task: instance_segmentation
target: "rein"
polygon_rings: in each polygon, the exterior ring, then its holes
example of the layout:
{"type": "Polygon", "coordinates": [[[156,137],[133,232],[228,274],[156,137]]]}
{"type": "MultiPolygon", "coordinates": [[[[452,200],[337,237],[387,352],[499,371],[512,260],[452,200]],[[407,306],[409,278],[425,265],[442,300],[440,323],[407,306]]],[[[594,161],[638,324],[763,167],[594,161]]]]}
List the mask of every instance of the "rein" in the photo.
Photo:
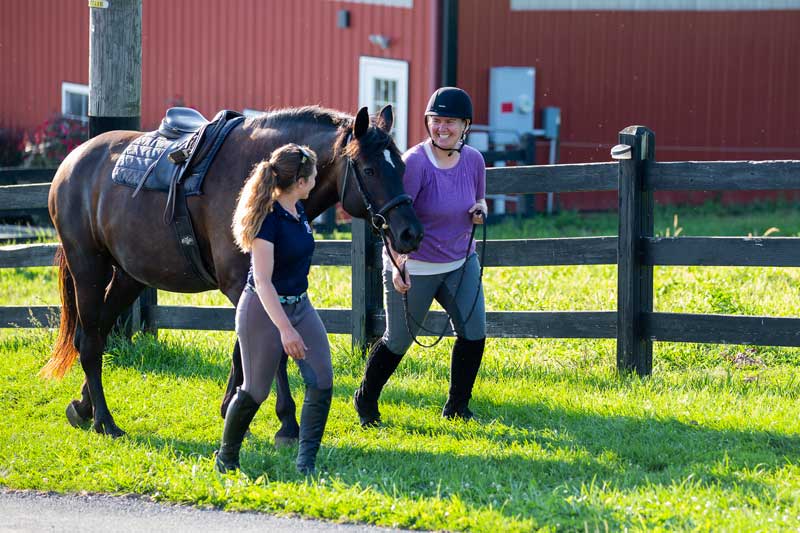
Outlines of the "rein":
{"type": "MultiPolygon", "coordinates": [[[[421,324],[409,313],[408,306],[408,298],[407,292],[402,294],[405,320],[408,335],[414,343],[423,348],[430,348],[435,346],[443,339],[450,324],[446,323],[442,330],[438,332],[426,328],[421,324]],[[438,335],[435,341],[427,345],[420,342],[412,331],[409,323],[409,319],[414,322],[418,329],[434,335],[438,335]]],[[[479,280],[475,295],[469,312],[463,322],[466,324],[471,318],[473,314],[481,291],[486,247],[486,222],[484,221],[482,232],[482,246],[481,251],[479,280]]],[[[477,227],[477,224],[473,224],[470,238],[465,256],[464,262],[460,268],[460,274],[459,281],[456,287],[455,294],[458,294],[461,288],[467,263],[477,227]]],[[[397,264],[392,257],[391,253],[387,248],[387,252],[396,268],[397,264]]],[[[398,268],[404,278],[405,276],[405,264],[402,269],[398,268]]]]}

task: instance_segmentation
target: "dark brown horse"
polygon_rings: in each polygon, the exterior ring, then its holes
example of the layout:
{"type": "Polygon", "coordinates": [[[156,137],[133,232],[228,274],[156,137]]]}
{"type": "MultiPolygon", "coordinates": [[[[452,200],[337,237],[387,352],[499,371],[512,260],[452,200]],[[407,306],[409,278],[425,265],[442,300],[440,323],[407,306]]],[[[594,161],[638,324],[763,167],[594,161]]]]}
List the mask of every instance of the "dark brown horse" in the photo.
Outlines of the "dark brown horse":
{"type": "MultiPolygon", "coordinates": [[[[196,275],[182,253],[172,228],[161,220],[166,198],[163,193],[144,190],[134,199],[129,188],[112,183],[112,169],[123,151],[142,132],[114,131],[97,136],[73,151],[57,170],[49,193],[49,212],[62,243],[57,254],[62,305],[60,331],[50,360],[41,374],[60,378],[79,356],[85,377],[80,400],[71,401],[66,413],[72,425],[88,425],[92,420],[95,431],[117,437],[124,433],[114,422],[106,401],[101,378],[103,353],[106,339],[119,314],[133,302],[145,286],[176,292],[192,293],[207,290],[207,285],[196,275]]],[[[404,168],[398,151],[389,133],[393,122],[391,107],[385,107],[372,121],[364,107],[354,117],[317,106],[275,111],[258,118],[247,119],[230,133],[205,176],[203,195],[186,198],[203,260],[220,290],[235,306],[243,289],[250,258],[236,249],[231,232],[232,215],[239,192],[252,167],[279,146],[291,142],[306,144],[318,154],[318,175],[316,187],[304,205],[310,220],[338,201],[346,174],[358,176],[358,187],[348,186],[342,192],[343,207],[353,216],[366,218],[375,213],[387,222],[389,238],[395,248],[403,253],[415,249],[422,237],[422,228],[409,203],[403,200],[402,176],[404,168]]],[[[295,409],[289,391],[284,362],[278,381],[282,433],[291,438],[296,430],[295,409]]],[[[223,416],[232,390],[241,380],[240,364],[234,364],[222,408],[223,416]]],[[[237,343],[233,361],[239,356],[237,343]]]]}

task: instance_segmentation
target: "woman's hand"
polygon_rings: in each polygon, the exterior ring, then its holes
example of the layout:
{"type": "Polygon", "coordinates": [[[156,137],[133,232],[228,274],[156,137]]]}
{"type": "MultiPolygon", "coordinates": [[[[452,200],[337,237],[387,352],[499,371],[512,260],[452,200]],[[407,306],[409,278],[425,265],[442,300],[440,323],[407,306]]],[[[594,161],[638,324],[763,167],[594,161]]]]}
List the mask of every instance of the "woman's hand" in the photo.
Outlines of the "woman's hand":
{"type": "Polygon", "coordinates": [[[468,211],[472,218],[472,224],[482,224],[485,222],[486,210],[486,205],[481,202],[476,202],[468,211]]]}
{"type": "Polygon", "coordinates": [[[300,360],[305,359],[305,353],[308,348],[297,331],[293,326],[289,325],[280,331],[281,340],[284,350],[288,356],[296,360],[300,360]]]}
{"type": "Polygon", "coordinates": [[[406,269],[404,267],[402,273],[393,267],[393,274],[392,278],[393,284],[395,288],[399,293],[404,294],[410,289],[411,285],[411,281],[406,269]]]}

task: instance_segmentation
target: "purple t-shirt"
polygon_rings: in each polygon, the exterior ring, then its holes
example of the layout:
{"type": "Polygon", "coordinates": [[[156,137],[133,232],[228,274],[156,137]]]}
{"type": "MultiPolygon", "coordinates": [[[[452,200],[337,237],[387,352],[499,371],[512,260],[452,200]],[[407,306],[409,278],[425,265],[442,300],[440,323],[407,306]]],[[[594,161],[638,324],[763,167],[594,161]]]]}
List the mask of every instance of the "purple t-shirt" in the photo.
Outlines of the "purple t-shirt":
{"type": "MultiPolygon", "coordinates": [[[[472,229],[472,221],[468,211],[476,201],[485,198],[485,164],[481,153],[466,144],[461,153],[459,162],[453,167],[448,169],[437,168],[428,157],[425,148],[426,141],[409,149],[403,156],[406,166],[404,177],[405,192],[413,198],[413,207],[424,228],[424,236],[418,250],[408,255],[412,259],[436,263],[446,263],[465,258],[472,229]]],[[[476,248],[473,242],[470,253],[476,248]]]]}

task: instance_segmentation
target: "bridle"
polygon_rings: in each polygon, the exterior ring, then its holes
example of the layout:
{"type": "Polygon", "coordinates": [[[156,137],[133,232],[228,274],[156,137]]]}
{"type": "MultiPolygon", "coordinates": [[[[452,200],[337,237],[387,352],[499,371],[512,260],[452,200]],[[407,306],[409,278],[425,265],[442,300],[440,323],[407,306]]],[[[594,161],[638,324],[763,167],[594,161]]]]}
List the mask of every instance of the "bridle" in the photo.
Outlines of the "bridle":
{"type": "MultiPolygon", "coordinates": [[[[388,221],[388,213],[394,209],[406,204],[412,204],[413,200],[410,195],[404,193],[393,198],[376,210],[374,206],[374,202],[364,185],[363,178],[358,170],[357,166],[350,156],[345,155],[346,163],[346,169],[340,191],[340,201],[344,206],[344,200],[349,182],[349,177],[351,173],[355,176],[355,181],[357,189],[363,201],[369,217],[370,223],[375,230],[379,232],[384,243],[388,248],[388,241],[385,232],[389,228],[388,221]]],[[[345,139],[345,147],[349,141],[350,134],[345,139]]]]}

